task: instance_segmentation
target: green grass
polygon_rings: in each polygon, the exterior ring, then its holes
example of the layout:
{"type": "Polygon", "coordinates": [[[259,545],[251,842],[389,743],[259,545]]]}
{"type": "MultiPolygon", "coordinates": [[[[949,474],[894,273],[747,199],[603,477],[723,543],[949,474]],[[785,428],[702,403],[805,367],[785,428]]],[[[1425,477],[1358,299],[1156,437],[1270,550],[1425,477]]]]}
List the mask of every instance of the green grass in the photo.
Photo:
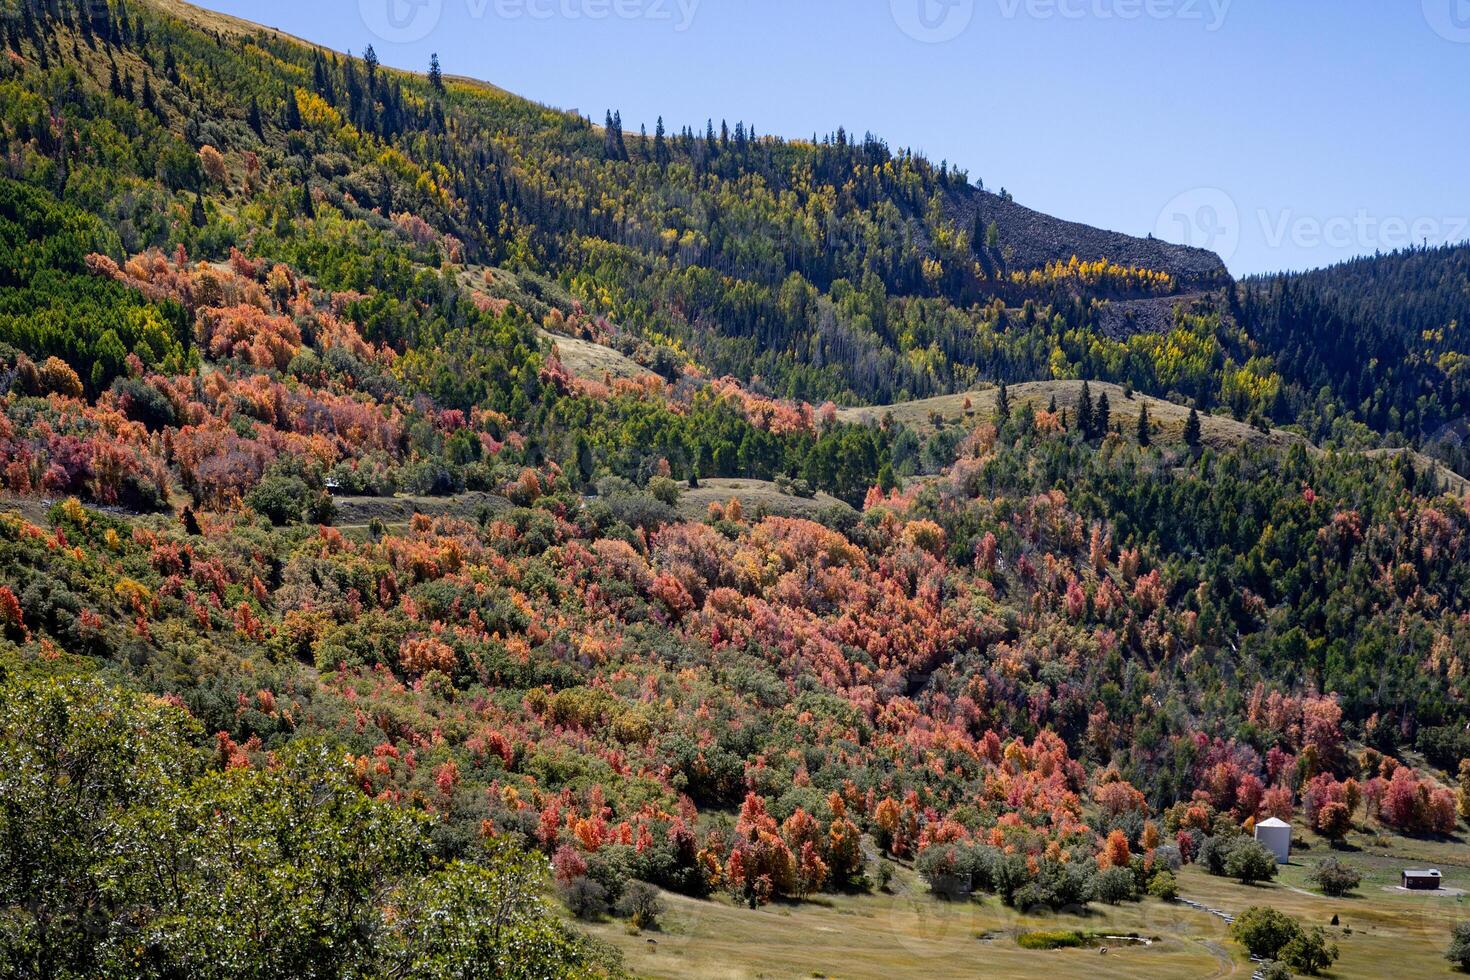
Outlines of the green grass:
{"type": "Polygon", "coordinates": [[[1081,948],[1092,944],[1092,940],[1080,932],[1068,930],[1039,930],[1020,934],[1017,938],[1017,944],[1026,950],[1052,950],[1068,948],[1081,948]]]}

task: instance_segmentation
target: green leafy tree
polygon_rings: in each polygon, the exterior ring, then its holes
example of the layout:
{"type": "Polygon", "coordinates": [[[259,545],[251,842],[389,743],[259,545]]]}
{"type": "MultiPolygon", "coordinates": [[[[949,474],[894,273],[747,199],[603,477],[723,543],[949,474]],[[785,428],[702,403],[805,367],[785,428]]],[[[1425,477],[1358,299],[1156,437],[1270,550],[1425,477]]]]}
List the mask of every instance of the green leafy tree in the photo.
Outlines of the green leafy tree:
{"type": "Polygon", "coordinates": [[[1301,928],[1297,921],[1287,914],[1266,906],[1252,906],[1240,914],[1230,926],[1231,936],[1252,955],[1268,959],[1278,959],[1282,950],[1301,934],[1301,928]]]}
{"type": "Polygon", "coordinates": [[[1133,873],[1126,867],[1110,867],[1101,871],[1096,877],[1095,884],[1097,898],[1107,904],[1114,905],[1130,900],[1135,897],[1136,882],[1133,873]]]}
{"type": "Polygon", "coordinates": [[[428,853],[428,825],[420,816],[369,799],[346,777],[337,754],[324,744],[296,744],[278,756],[275,769],[234,768],[212,772],[169,797],[130,812],[119,820],[117,844],[120,896],[131,906],[149,911],[132,936],[120,936],[109,953],[114,966],[138,976],[221,975],[270,977],[337,976],[361,971],[373,963],[383,901],[392,882],[423,869],[428,853]]]}
{"type": "Polygon", "coordinates": [[[1280,953],[1280,960],[1294,971],[1310,976],[1317,976],[1326,971],[1339,956],[1338,947],[1327,940],[1324,930],[1320,926],[1307,930],[1302,930],[1283,947],[1280,953]]]}
{"type": "Polygon", "coordinates": [[[201,754],[192,746],[202,734],[183,712],[155,698],[124,693],[90,680],[46,680],[0,686],[0,962],[11,976],[48,977],[95,975],[102,967],[95,937],[107,935],[120,924],[119,894],[129,877],[115,866],[117,822],[129,811],[160,804],[202,767],[201,754]]]}
{"type": "Polygon", "coordinates": [[[199,726],[178,708],[153,697],[124,693],[96,682],[47,680],[0,686],[0,972],[25,977],[173,978],[398,976],[423,978],[608,976],[619,972],[615,958],[568,931],[542,899],[546,862],[504,844],[491,846],[478,864],[438,862],[430,817],[367,796],[342,764],[342,749],[312,738],[292,742],[259,768],[223,734],[220,745],[233,747],[208,770],[199,726]]]}
{"type": "Polygon", "coordinates": [[[1446,951],[1446,958],[1462,970],[1470,970],[1470,922],[1459,922],[1454,925],[1451,940],[1446,951]]]}
{"type": "Polygon", "coordinates": [[[1225,861],[1225,871],[1228,876],[1235,878],[1243,884],[1252,884],[1262,881],[1267,881],[1275,878],[1278,868],[1275,856],[1266,848],[1255,840],[1245,840],[1233,847],[1225,861]]]}
{"type": "Polygon", "coordinates": [[[1356,869],[1341,862],[1336,857],[1328,857],[1317,864],[1307,879],[1319,887],[1325,895],[1336,897],[1345,895],[1357,888],[1362,879],[1362,874],[1356,869]]]}
{"type": "Polygon", "coordinates": [[[494,845],[481,865],[456,862],[391,893],[387,898],[394,911],[384,930],[378,963],[383,975],[415,980],[501,980],[534,980],[551,976],[573,978],[605,976],[619,972],[612,956],[564,926],[542,896],[546,881],[546,862],[504,845],[494,845]]]}
{"type": "Polygon", "coordinates": [[[1164,901],[1174,901],[1178,896],[1178,889],[1176,877],[1171,871],[1162,870],[1155,873],[1149,881],[1148,890],[1150,895],[1164,901]]]}

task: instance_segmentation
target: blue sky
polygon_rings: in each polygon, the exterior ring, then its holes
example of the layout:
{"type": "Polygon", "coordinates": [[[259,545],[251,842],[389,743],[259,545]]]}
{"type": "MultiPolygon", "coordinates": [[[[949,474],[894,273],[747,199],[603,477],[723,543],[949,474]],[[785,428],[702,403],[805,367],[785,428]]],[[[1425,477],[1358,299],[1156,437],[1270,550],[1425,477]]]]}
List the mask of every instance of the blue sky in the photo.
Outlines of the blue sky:
{"type": "Polygon", "coordinates": [[[662,115],[670,127],[743,119],[763,133],[802,138],[843,126],[950,161],[1030,207],[1089,224],[1214,247],[1237,274],[1311,267],[1419,241],[1466,240],[1470,230],[1470,0],[203,0],[206,6],[256,20],[335,48],[359,52],[371,42],[384,63],[422,70],[437,51],[446,71],[480,77],[535,100],[601,118],[606,109],[619,109],[630,131],[662,115]]]}

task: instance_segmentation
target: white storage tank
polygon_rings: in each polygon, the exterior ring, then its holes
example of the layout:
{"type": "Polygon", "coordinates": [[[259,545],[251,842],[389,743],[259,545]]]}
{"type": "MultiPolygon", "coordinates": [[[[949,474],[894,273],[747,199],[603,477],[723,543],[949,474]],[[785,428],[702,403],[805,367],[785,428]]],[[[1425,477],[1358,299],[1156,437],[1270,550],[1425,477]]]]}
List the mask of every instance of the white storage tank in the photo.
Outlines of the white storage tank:
{"type": "Polygon", "coordinates": [[[1289,860],[1292,836],[1291,825],[1273,816],[1255,824],[1254,838],[1275,856],[1278,864],[1286,864],[1289,860]]]}

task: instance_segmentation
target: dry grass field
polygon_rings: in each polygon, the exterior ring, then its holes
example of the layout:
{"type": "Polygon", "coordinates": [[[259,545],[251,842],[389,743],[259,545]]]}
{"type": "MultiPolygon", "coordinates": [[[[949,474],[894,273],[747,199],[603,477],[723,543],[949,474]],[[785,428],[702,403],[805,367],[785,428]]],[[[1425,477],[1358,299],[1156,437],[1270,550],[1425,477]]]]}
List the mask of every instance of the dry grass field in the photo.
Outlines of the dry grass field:
{"type": "MultiPolygon", "coordinates": [[[[1102,980],[1109,978],[1249,978],[1255,970],[1218,916],[1183,905],[1152,900],[1112,907],[1095,904],[1088,915],[1021,915],[990,895],[971,902],[944,902],[929,895],[918,875],[900,866],[888,894],[829,896],[801,905],[774,905],[751,912],[720,897],[706,902],[665,894],[668,910],[661,931],[636,933],[619,921],[594,925],[592,932],[622,950],[630,970],[640,977],[751,980],[758,978],[818,977],[884,980],[976,977],[1102,980]],[[1108,941],[1108,953],[1093,949],[1027,951],[1015,938],[1026,931],[1059,929],[1150,939],[1148,946],[1108,941]]],[[[1188,866],[1179,875],[1181,896],[1233,914],[1255,905],[1270,905],[1326,930],[1342,954],[1329,975],[1340,980],[1457,976],[1443,956],[1454,923],[1470,919],[1470,899],[1453,893],[1470,885],[1470,850],[1462,840],[1435,841],[1355,835],[1337,852],[1312,835],[1274,883],[1247,887],[1188,866]],[[1356,895],[1331,899],[1313,891],[1308,878],[1314,864],[1331,853],[1366,875],[1356,895]],[[1449,895],[1407,894],[1394,889],[1401,868],[1424,865],[1441,868],[1449,895]]]]}
{"type": "Polygon", "coordinates": [[[609,374],[613,379],[642,377],[651,373],[632,359],[613,349],[585,340],[552,333],[542,330],[539,335],[549,345],[554,344],[567,370],[577,377],[598,380],[609,374]]]}
{"type": "MultiPolygon", "coordinates": [[[[933,432],[931,417],[936,415],[950,424],[967,417],[988,418],[994,414],[998,389],[992,388],[890,405],[839,409],[839,419],[856,422],[878,421],[888,414],[923,433],[933,432]],[[968,398],[971,407],[966,411],[965,403],[968,398]]],[[[1109,401],[1112,419],[1131,435],[1136,427],[1140,406],[1146,404],[1154,427],[1154,437],[1162,441],[1181,440],[1189,409],[1176,403],[1136,393],[1128,396],[1121,386],[1103,382],[1088,382],[1094,400],[1106,392],[1109,401]]],[[[1301,436],[1281,430],[1261,431],[1231,418],[1201,414],[1202,439],[1206,445],[1218,447],[1248,443],[1283,447],[1307,441],[1301,436]]],[[[1009,387],[1008,393],[1013,409],[1027,403],[1038,409],[1046,409],[1054,397],[1058,406],[1074,418],[1083,385],[1082,381],[1059,380],[1020,383],[1009,387]]]]}
{"type": "Polygon", "coordinates": [[[438,497],[399,495],[389,497],[345,496],[335,497],[336,517],[334,524],[341,528],[354,528],[365,527],[375,519],[390,527],[407,526],[416,514],[423,514],[431,518],[444,516],[472,520],[478,519],[482,511],[487,509],[492,513],[512,507],[505,497],[483,492],[471,492],[452,496],[438,497]]]}
{"type": "Polygon", "coordinates": [[[785,493],[772,482],[750,479],[714,479],[701,480],[699,490],[683,490],[677,507],[683,516],[690,519],[704,519],[711,503],[725,504],[731,499],[738,499],[746,515],[753,515],[763,508],[766,513],[776,516],[811,518],[833,507],[848,507],[841,501],[825,493],[818,493],[813,497],[799,497],[785,493]]]}
{"type": "Polygon", "coordinates": [[[933,899],[913,873],[900,869],[889,894],[825,897],[801,906],[775,905],[752,911],[719,900],[703,902],[666,894],[669,910],[661,933],[630,934],[621,923],[605,923],[592,931],[623,950],[629,969],[639,977],[750,980],[757,978],[820,977],[883,980],[901,978],[1046,977],[1131,978],[1145,976],[1162,980],[1250,975],[1244,960],[1230,950],[1223,921],[1181,906],[1156,902],[1100,909],[1089,915],[1023,916],[1003,907],[996,898],[952,903],[933,899]],[[1017,945],[1016,935],[1036,929],[1071,929],[1158,938],[1149,946],[1115,942],[1104,955],[1099,949],[1028,951],[1017,945]]]}

